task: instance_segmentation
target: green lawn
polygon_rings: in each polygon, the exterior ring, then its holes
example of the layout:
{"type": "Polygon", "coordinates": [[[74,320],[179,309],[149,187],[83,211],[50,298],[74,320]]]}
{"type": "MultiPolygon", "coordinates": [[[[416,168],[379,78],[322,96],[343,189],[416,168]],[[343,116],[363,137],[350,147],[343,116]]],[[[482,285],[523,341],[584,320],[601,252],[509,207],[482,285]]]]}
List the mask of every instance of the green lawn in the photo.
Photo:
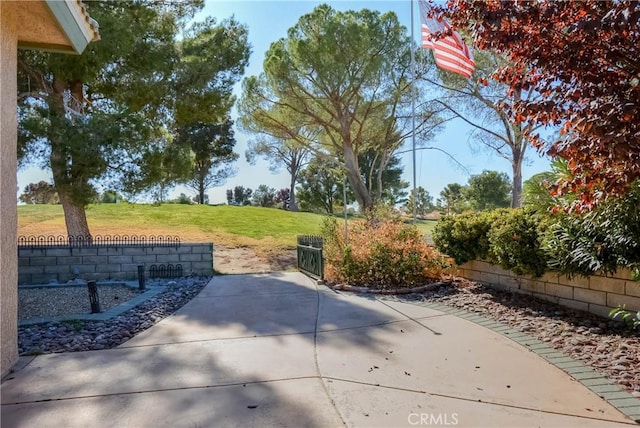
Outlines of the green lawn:
{"type": "MultiPolygon", "coordinates": [[[[87,207],[87,217],[92,235],[166,235],[179,236],[183,241],[200,242],[212,242],[219,245],[232,246],[248,246],[261,253],[295,247],[296,236],[302,234],[319,234],[324,216],[310,213],[295,213],[277,209],[246,206],[213,206],[166,204],[158,206],[142,204],[98,204],[87,207]]],[[[18,205],[18,234],[23,235],[66,235],[62,206],[58,205],[18,205]]],[[[427,234],[431,232],[435,221],[418,220],[417,226],[427,234]]]]}

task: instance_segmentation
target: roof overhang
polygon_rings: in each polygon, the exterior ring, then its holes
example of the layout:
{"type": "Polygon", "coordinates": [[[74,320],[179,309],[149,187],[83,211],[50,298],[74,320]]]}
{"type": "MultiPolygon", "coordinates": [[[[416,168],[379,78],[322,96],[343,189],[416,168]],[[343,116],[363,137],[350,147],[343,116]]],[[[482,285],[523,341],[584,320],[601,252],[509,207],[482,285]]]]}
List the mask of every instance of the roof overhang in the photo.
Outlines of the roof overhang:
{"type": "Polygon", "coordinates": [[[11,8],[17,19],[18,27],[18,45],[22,48],[34,48],[56,52],[81,54],[90,42],[99,40],[98,23],[89,16],[85,7],[80,0],[41,0],[39,1],[14,1],[11,8]]]}

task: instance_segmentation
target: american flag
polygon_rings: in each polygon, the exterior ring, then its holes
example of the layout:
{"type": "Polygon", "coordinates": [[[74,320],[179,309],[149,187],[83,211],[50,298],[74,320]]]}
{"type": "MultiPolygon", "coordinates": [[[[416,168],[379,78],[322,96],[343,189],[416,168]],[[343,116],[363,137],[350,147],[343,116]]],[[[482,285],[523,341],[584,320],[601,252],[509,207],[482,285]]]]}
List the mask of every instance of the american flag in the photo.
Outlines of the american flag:
{"type": "Polygon", "coordinates": [[[420,0],[420,4],[422,43],[423,48],[433,50],[436,63],[440,68],[459,74],[467,78],[470,78],[475,68],[475,64],[472,53],[458,33],[454,31],[451,36],[442,37],[438,40],[432,40],[431,35],[435,33],[449,30],[452,27],[446,22],[428,17],[428,9],[426,3],[420,0]]]}

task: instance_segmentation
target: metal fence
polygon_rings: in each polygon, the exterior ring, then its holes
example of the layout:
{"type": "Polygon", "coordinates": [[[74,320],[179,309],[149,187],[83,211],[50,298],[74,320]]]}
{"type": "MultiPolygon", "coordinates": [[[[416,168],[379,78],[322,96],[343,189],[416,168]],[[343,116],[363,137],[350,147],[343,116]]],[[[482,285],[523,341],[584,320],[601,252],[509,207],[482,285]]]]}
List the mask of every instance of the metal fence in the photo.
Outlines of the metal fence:
{"type": "Polygon", "coordinates": [[[27,247],[34,248],[58,246],[65,247],[94,247],[117,246],[141,246],[164,247],[176,247],[180,246],[180,237],[176,236],[151,235],[147,236],[141,235],[104,235],[82,236],[50,235],[20,235],[18,238],[18,247],[21,248],[27,247]]]}
{"type": "Polygon", "coordinates": [[[297,266],[300,271],[316,279],[324,280],[323,238],[322,237],[313,235],[302,235],[297,237],[297,266]]]}

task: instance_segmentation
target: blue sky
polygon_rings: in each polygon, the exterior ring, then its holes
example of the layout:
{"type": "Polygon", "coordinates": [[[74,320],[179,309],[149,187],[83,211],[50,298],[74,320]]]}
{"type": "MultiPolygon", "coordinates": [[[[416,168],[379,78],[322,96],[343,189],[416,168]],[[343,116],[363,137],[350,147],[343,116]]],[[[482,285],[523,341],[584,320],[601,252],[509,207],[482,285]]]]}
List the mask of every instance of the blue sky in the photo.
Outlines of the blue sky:
{"type": "MultiPolygon", "coordinates": [[[[411,4],[409,0],[397,1],[321,1],[303,0],[282,1],[264,0],[246,1],[242,0],[228,1],[206,0],[206,7],[196,19],[201,20],[211,15],[221,20],[234,15],[238,21],[248,26],[252,53],[249,66],[245,72],[246,76],[261,74],[265,52],[271,43],[285,36],[288,29],[294,25],[302,15],[311,12],[318,4],[327,3],[339,10],[370,8],[381,12],[394,11],[403,25],[410,31],[411,15],[411,4]]],[[[461,120],[450,122],[444,130],[429,145],[446,150],[472,174],[479,174],[485,169],[503,171],[512,176],[509,162],[490,151],[469,140],[469,128],[461,120]]],[[[236,130],[236,152],[241,156],[236,164],[238,173],[219,188],[209,189],[210,203],[226,203],[225,189],[240,185],[255,189],[262,183],[278,189],[288,187],[289,179],[285,169],[277,174],[270,173],[267,161],[259,161],[253,166],[246,162],[244,154],[249,137],[236,130]]],[[[468,173],[444,154],[435,150],[421,150],[416,154],[416,167],[417,185],[423,187],[435,198],[448,183],[458,182],[465,185],[469,177],[468,173]]],[[[537,173],[549,169],[549,161],[530,148],[523,169],[524,180],[537,173]]],[[[52,181],[51,173],[38,167],[32,167],[18,172],[18,195],[28,183],[43,180],[52,181]]],[[[405,167],[404,179],[412,183],[412,159],[410,153],[401,156],[405,167]]],[[[414,5],[415,40],[419,40],[419,22],[417,1],[414,5]]],[[[174,197],[180,193],[193,194],[188,189],[177,187],[169,196],[174,197]]],[[[236,88],[236,95],[240,97],[240,82],[236,88]]],[[[235,120],[235,110],[232,115],[235,120]]]]}

